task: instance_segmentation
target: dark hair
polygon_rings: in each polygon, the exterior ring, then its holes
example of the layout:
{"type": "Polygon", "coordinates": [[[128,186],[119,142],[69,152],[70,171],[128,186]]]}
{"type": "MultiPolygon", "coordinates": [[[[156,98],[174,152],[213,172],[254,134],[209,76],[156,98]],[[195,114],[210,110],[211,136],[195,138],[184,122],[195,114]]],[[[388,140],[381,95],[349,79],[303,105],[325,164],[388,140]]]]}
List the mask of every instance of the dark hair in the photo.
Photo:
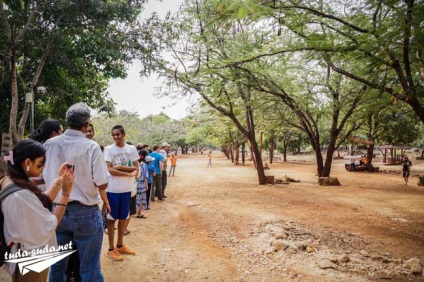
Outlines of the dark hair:
{"type": "Polygon", "coordinates": [[[82,103],[76,103],[69,108],[66,113],[66,118],[68,126],[73,129],[80,129],[88,123],[90,122],[91,115],[90,113],[90,109],[86,104],[82,103]]]}
{"type": "Polygon", "coordinates": [[[32,192],[37,196],[42,203],[44,207],[50,210],[52,207],[52,202],[50,198],[39,189],[36,185],[32,183],[26,175],[23,168],[22,163],[28,158],[33,161],[38,158],[45,156],[45,150],[43,146],[40,142],[35,141],[31,139],[27,139],[21,141],[17,143],[13,149],[13,165],[11,161],[7,162],[8,177],[19,186],[32,192]]]}
{"type": "Polygon", "coordinates": [[[43,121],[39,127],[33,132],[31,134],[29,138],[42,143],[51,138],[53,133],[59,131],[61,128],[61,124],[58,120],[54,119],[48,119],[44,121],[43,121]]]}
{"type": "Polygon", "coordinates": [[[95,132],[94,127],[92,123],[89,123],[89,125],[92,129],[94,133],[94,130],[95,132]]]}
{"type": "Polygon", "coordinates": [[[123,134],[125,134],[125,130],[123,126],[121,125],[116,125],[112,128],[111,132],[113,132],[113,130],[118,130],[123,134]]]}
{"type": "Polygon", "coordinates": [[[158,145],[154,145],[153,147],[153,151],[155,151],[161,147],[158,145]]]}
{"type": "Polygon", "coordinates": [[[149,153],[145,150],[140,150],[138,151],[139,157],[139,162],[145,162],[145,158],[148,154],[149,153]]]}

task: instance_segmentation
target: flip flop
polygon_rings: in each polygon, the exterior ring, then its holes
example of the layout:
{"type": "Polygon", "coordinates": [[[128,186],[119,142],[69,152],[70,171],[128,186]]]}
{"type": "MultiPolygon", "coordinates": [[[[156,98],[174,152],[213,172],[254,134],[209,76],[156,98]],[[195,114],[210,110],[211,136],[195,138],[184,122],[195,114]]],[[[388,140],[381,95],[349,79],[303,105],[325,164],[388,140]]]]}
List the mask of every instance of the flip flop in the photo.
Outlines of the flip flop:
{"type": "Polygon", "coordinates": [[[137,215],[136,218],[148,218],[146,216],[142,215],[137,215]]]}

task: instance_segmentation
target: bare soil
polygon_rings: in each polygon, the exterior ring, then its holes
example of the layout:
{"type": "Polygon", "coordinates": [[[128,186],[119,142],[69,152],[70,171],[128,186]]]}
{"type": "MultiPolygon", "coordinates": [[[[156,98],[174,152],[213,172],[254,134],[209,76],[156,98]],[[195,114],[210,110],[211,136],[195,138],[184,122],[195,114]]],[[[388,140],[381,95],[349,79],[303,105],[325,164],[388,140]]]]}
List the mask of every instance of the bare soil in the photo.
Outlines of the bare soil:
{"type": "MultiPolygon", "coordinates": [[[[129,226],[130,234],[125,237],[125,244],[136,251],[136,256],[126,256],[123,262],[114,262],[103,256],[101,264],[106,281],[328,281],[374,281],[384,279],[395,281],[424,281],[424,274],[413,274],[406,262],[414,257],[424,261],[424,188],[416,185],[417,177],[410,177],[410,184],[406,186],[400,174],[401,166],[391,167],[380,166],[380,170],[390,170],[390,173],[346,172],[344,166],[346,160],[335,160],[332,175],[340,180],[342,186],[321,186],[317,184],[316,168],[312,156],[290,156],[287,163],[272,163],[266,173],[282,180],[285,175],[301,181],[296,183],[273,185],[258,185],[256,171],[250,163],[245,166],[235,166],[219,152],[213,152],[213,167],[207,168],[207,155],[179,155],[175,177],[168,178],[167,198],[164,202],[154,201],[149,211],[145,211],[146,219],[133,218],[129,226]]],[[[413,175],[424,172],[424,163],[413,161],[413,175]]],[[[107,253],[107,235],[105,235],[102,252],[107,253]]]]}
{"type": "MultiPolygon", "coordinates": [[[[153,202],[149,211],[145,211],[146,219],[133,218],[130,225],[131,234],[125,237],[125,243],[137,252],[136,256],[125,256],[124,262],[113,262],[106,258],[102,259],[102,268],[107,281],[319,281],[370,281],[384,279],[396,281],[424,281],[424,275],[411,273],[406,261],[414,257],[424,262],[424,188],[416,185],[417,177],[411,177],[409,185],[405,185],[400,173],[401,167],[379,167],[391,173],[346,172],[344,166],[345,160],[335,160],[332,175],[340,180],[342,187],[317,185],[316,167],[311,156],[291,156],[287,163],[274,163],[266,173],[282,180],[286,175],[301,181],[296,183],[273,185],[258,185],[256,172],[252,165],[235,166],[219,152],[213,152],[213,167],[208,168],[206,155],[190,155],[178,156],[176,176],[168,178],[165,202],[153,202]]],[[[416,175],[424,170],[422,164],[414,161],[412,174],[416,175]]],[[[105,236],[103,254],[108,246],[105,236]]]]}

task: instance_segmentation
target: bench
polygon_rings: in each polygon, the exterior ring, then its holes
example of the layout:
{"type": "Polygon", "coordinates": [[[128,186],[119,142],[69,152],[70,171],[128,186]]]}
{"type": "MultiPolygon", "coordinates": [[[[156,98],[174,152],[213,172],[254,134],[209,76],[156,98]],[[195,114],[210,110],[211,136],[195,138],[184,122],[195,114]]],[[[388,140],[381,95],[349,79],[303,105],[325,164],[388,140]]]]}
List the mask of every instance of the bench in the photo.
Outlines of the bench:
{"type": "MultiPolygon", "coordinates": [[[[372,165],[368,166],[363,166],[355,165],[355,172],[361,172],[365,171],[374,172],[379,172],[379,167],[373,167],[372,165]]],[[[345,167],[346,171],[350,171],[350,164],[345,164],[345,167]]]]}

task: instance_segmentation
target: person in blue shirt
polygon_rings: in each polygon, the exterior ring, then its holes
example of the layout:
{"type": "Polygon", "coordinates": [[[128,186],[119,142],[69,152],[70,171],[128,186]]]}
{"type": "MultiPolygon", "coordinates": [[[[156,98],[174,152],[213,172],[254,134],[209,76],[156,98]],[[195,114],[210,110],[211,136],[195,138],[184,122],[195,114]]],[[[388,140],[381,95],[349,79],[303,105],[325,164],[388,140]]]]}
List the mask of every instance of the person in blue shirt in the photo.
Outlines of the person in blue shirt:
{"type": "Polygon", "coordinates": [[[154,145],[153,148],[153,152],[148,155],[154,159],[152,163],[153,163],[155,174],[153,177],[153,181],[151,195],[151,201],[154,201],[155,195],[160,201],[164,200],[162,188],[161,175],[164,165],[164,157],[159,153],[160,147],[159,145],[154,145]],[[154,194],[153,192],[154,189],[154,194]]]}

